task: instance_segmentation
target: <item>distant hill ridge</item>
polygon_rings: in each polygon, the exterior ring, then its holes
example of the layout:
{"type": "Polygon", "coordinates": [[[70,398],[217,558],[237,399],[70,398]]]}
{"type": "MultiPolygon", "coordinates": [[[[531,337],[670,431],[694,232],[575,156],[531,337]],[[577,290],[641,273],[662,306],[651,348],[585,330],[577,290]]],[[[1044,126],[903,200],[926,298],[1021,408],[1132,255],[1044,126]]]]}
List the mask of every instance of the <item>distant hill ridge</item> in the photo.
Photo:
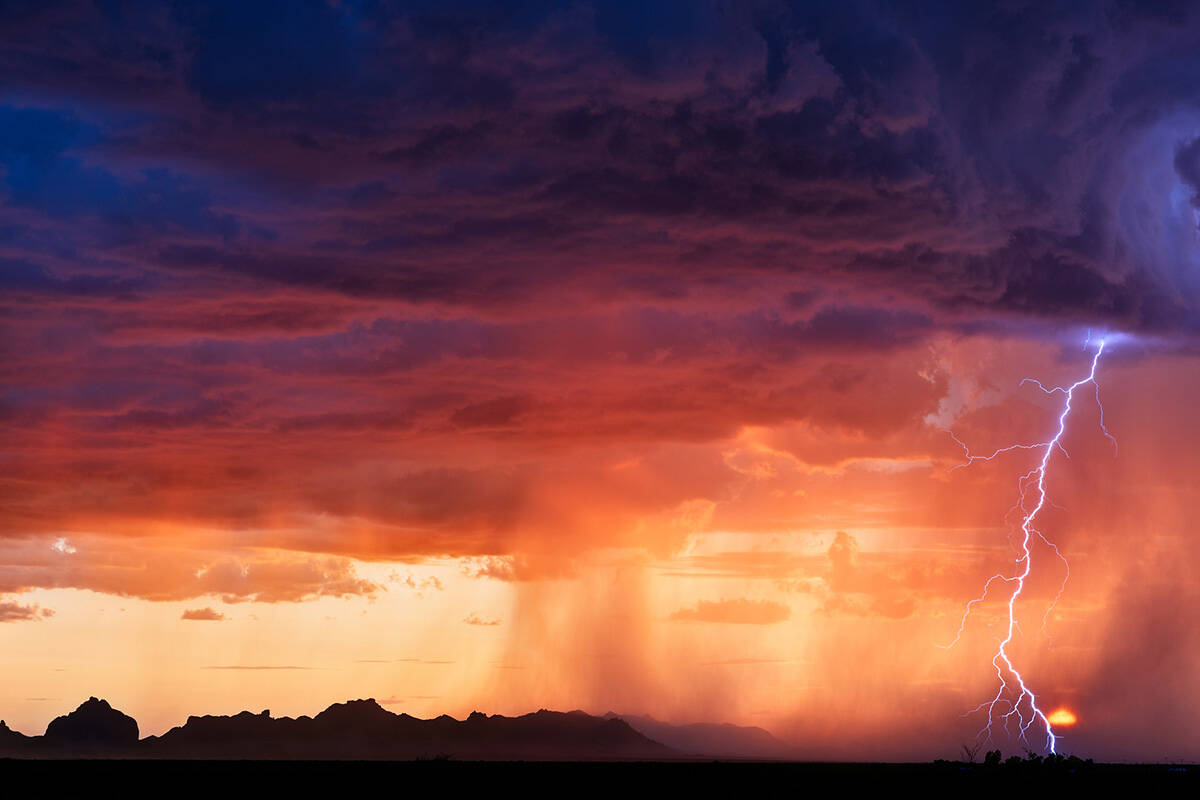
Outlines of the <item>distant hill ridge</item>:
{"type": "Polygon", "coordinates": [[[544,710],[511,718],[474,712],[463,721],[444,715],[429,720],[391,712],[371,698],[333,704],[313,717],[272,717],[269,712],[242,712],[229,716],[190,716],[185,723],[160,735],[139,739],[137,722],[94,696],[70,713],[52,720],[44,736],[26,736],[0,723],[0,757],[72,758],[79,757],[125,757],[185,759],[266,759],[407,760],[427,758],[452,758],[464,760],[665,760],[691,756],[776,757],[768,746],[755,753],[750,740],[778,742],[764,730],[731,726],[673,726],[645,717],[634,717],[634,723],[611,713],[600,718],[580,711],[560,712],[544,710]],[[646,732],[652,728],[662,737],[686,746],[669,745],[646,732]],[[728,742],[723,752],[715,732],[725,731],[728,742]]]}
{"type": "Polygon", "coordinates": [[[795,748],[760,727],[739,726],[728,723],[696,723],[679,725],[663,722],[647,715],[608,713],[603,716],[607,719],[619,718],[650,739],[660,742],[677,751],[694,755],[746,759],[792,759],[796,757],[795,748]]]}

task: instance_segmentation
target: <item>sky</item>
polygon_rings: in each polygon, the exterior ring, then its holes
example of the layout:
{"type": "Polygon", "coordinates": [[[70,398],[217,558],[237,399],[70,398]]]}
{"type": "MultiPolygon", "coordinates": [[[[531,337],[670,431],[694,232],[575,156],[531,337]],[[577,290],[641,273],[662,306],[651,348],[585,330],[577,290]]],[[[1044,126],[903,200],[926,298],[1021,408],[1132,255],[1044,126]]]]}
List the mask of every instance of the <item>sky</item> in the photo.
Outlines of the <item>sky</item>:
{"type": "MultiPolygon", "coordinates": [[[[1189,2],[819,3],[751,2],[25,2],[0,12],[0,715],[27,734],[97,694],[157,734],[199,713],[313,714],[333,702],[368,696],[418,717],[573,709],[764,726],[811,758],[918,759],[956,756],[984,721],[970,711],[997,691],[991,660],[1005,615],[996,596],[976,605],[952,648],[964,610],[994,572],[1012,573],[1019,543],[1018,482],[1040,455],[1023,449],[957,469],[973,453],[1049,437],[1062,397],[1037,391],[1085,377],[1098,340],[1107,343],[1097,374],[1107,440],[1091,387],[1082,390],[1046,476],[1048,503],[1037,524],[1070,564],[1036,541],[1011,651],[1043,706],[1075,713],[1059,750],[1111,760],[1200,759],[1200,536],[1196,530],[1200,377],[1200,20],[1189,2]]],[[[1024,744],[999,732],[996,744],[1020,754],[1024,744]]]]}

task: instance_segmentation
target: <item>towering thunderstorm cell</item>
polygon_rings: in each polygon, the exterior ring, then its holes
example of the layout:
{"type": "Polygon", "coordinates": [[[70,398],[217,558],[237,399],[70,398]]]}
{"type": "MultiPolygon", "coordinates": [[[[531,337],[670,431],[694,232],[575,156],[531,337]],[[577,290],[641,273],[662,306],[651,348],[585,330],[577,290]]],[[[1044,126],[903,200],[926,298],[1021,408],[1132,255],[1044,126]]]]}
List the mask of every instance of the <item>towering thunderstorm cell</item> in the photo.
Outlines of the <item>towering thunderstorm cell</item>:
{"type": "MultiPolygon", "coordinates": [[[[1068,564],[1060,551],[1036,526],[1038,517],[1047,502],[1045,483],[1048,468],[1056,450],[1067,456],[1062,441],[1077,389],[1091,384],[1099,410],[1099,424],[1104,436],[1117,445],[1104,424],[1096,373],[1106,343],[1102,338],[1096,346],[1088,374],[1069,386],[1048,388],[1037,380],[1026,378],[1020,384],[1031,383],[1048,395],[1062,394],[1063,400],[1056,430],[1049,440],[1032,444],[1017,444],[1002,448],[986,456],[974,455],[964,443],[951,433],[956,442],[963,447],[967,460],[955,469],[967,466],[977,461],[989,461],[1000,455],[1018,450],[1031,450],[1041,453],[1037,465],[1018,479],[1018,501],[1012,510],[1022,514],[1016,571],[1013,575],[996,574],[988,579],[980,596],[967,604],[955,640],[947,647],[952,647],[961,637],[972,608],[986,599],[994,583],[1002,583],[1008,587],[1006,625],[992,662],[999,680],[999,687],[995,696],[976,707],[973,711],[987,710],[987,722],[979,735],[991,740],[993,724],[1001,724],[1007,732],[1014,720],[1024,741],[1034,725],[1045,729],[1045,747],[1052,755],[1057,752],[1058,738],[1047,716],[1039,706],[1037,697],[1010,658],[1009,649],[1018,628],[1014,607],[1032,570],[1031,539],[1037,538],[1053,551],[1066,568],[1068,564]]],[[[1057,596],[1046,613],[1046,618],[1059,599],[1057,596]]],[[[1065,576],[1059,595],[1066,584],[1065,576]]]]}

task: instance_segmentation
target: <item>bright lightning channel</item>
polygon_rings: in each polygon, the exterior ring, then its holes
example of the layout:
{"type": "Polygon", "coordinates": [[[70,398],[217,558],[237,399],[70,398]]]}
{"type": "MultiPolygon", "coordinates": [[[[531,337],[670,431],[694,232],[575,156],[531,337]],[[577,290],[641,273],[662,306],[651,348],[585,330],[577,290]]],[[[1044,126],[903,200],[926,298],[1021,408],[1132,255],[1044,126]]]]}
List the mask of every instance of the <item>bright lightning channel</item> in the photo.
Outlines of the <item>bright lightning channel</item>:
{"type": "Polygon", "coordinates": [[[1048,395],[1062,394],[1063,401],[1055,434],[1048,440],[1032,444],[1016,444],[1001,448],[986,456],[973,454],[968,446],[952,433],[951,437],[963,448],[967,460],[953,469],[958,469],[979,461],[990,461],[1003,454],[1021,450],[1039,451],[1041,455],[1038,465],[1018,479],[1018,500],[1011,511],[1022,513],[1021,538],[1016,564],[1018,571],[1013,575],[995,574],[988,579],[980,596],[968,602],[953,642],[945,647],[952,647],[961,639],[971,610],[986,599],[994,584],[1002,583],[1011,588],[1007,598],[1007,625],[992,661],[1000,683],[996,695],[967,713],[987,710],[987,722],[979,737],[992,741],[994,724],[1000,724],[1009,734],[1014,719],[1024,742],[1031,728],[1038,725],[1045,730],[1045,747],[1050,754],[1056,754],[1059,738],[1047,716],[1038,705],[1037,697],[1011,659],[1008,650],[1019,627],[1014,609],[1032,569],[1031,539],[1035,537],[1049,547],[1063,563],[1067,573],[1057,595],[1045,615],[1043,625],[1062,594],[1069,576],[1069,566],[1061,552],[1036,526],[1037,517],[1048,502],[1045,486],[1046,472],[1056,451],[1070,458],[1062,442],[1077,390],[1091,383],[1099,412],[1099,427],[1116,448],[1116,441],[1105,426],[1096,372],[1107,341],[1099,339],[1088,374],[1069,386],[1048,388],[1036,379],[1024,378],[1020,385],[1030,383],[1048,395]],[[1029,507],[1030,498],[1036,501],[1029,507]]]}

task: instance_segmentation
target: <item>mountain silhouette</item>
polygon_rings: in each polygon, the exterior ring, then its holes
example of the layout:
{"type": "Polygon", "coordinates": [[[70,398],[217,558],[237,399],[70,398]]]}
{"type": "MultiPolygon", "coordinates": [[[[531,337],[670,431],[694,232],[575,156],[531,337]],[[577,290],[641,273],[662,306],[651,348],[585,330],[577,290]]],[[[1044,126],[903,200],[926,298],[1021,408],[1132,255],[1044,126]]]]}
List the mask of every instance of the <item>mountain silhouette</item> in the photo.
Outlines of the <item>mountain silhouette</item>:
{"type": "Polygon", "coordinates": [[[74,711],[51,721],[42,739],[44,745],[84,751],[121,749],[137,745],[139,738],[138,724],[133,718],[112,708],[107,701],[91,697],[74,711]]]}
{"type": "Polygon", "coordinates": [[[462,759],[643,759],[671,757],[675,752],[639,733],[622,721],[604,719],[577,712],[566,713],[542,711],[517,717],[489,716],[476,712],[461,722],[447,715],[427,720],[387,711],[372,699],[335,704],[313,717],[273,718],[267,713],[196,717],[158,737],[149,737],[141,743],[147,755],[176,758],[256,758],[410,759],[446,756],[462,759]]]}
{"type": "Polygon", "coordinates": [[[621,718],[634,729],[649,738],[687,755],[720,758],[755,759],[788,759],[797,757],[794,748],[762,728],[740,726],[729,724],[698,723],[682,725],[673,725],[645,715],[619,715],[609,712],[604,718],[621,718]]]}
{"type": "Polygon", "coordinates": [[[93,696],[72,713],[53,719],[43,736],[27,737],[0,724],[0,757],[76,758],[83,757],[249,760],[278,759],[332,760],[404,760],[450,758],[465,760],[657,760],[680,758],[683,754],[642,734],[618,717],[596,717],[580,711],[560,712],[545,710],[514,717],[475,712],[462,721],[445,715],[428,720],[388,711],[371,698],[334,704],[313,717],[272,717],[268,711],[253,713],[246,711],[230,716],[190,716],[185,723],[160,735],[138,739],[137,721],[93,696]]]}
{"type": "Polygon", "coordinates": [[[0,756],[7,755],[23,755],[30,751],[33,739],[9,728],[4,720],[0,720],[0,756]]]}

